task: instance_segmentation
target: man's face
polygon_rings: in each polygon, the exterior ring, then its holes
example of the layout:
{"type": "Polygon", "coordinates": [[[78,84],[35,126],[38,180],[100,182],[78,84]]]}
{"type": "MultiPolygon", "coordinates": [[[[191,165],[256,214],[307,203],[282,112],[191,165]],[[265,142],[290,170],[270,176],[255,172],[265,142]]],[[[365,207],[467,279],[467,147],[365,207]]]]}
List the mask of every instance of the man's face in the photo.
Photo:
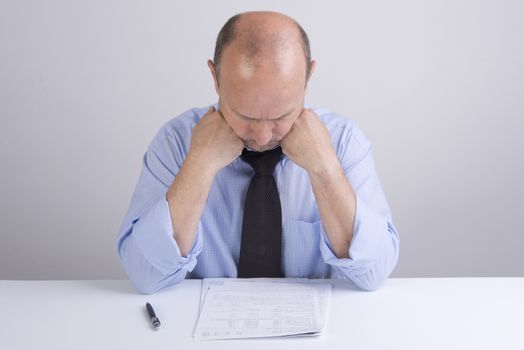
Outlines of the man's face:
{"type": "Polygon", "coordinates": [[[244,140],[246,146],[251,149],[257,151],[263,151],[272,149],[278,146],[280,142],[290,130],[293,124],[298,117],[303,107],[304,96],[300,95],[294,96],[286,101],[279,101],[269,98],[251,97],[246,97],[244,93],[240,93],[227,98],[221,96],[219,100],[220,105],[220,109],[226,121],[230,126],[238,137],[244,140]]]}
{"type": "Polygon", "coordinates": [[[242,58],[236,61],[230,58],[228,65],[225,59],[220,74],[217,90],[219,97],[220,110],[225,119],[237,136],[243,140],[248,148],[257,151],[263,151],[275,148],[290,130],[293,124],[300,114],[304,105],[304,98],[306,93],[305,82],[304,66],[300,65],[281,66],[277,69],[270,67],[259,67],[255,69],[250,65],[242,63],[242,58]]]}

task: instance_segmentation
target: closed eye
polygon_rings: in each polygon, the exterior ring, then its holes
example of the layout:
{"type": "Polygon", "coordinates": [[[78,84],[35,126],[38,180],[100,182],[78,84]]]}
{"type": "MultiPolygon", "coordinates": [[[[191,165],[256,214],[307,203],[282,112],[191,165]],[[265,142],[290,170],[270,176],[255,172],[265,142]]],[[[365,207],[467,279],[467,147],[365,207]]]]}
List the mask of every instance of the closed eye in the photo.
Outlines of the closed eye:
{"type": "MultiPolygon", "coordinates": [[[[290,111],[278,117],[273,119],[269,119],[269,121],[281,121],[283,120],[291,114],[293,110],[290,111]]],[[[261,119],[252,118],[239,113],[234,110],[233,110],[238,116],[247,121],[258,121],[261,119]]]]}

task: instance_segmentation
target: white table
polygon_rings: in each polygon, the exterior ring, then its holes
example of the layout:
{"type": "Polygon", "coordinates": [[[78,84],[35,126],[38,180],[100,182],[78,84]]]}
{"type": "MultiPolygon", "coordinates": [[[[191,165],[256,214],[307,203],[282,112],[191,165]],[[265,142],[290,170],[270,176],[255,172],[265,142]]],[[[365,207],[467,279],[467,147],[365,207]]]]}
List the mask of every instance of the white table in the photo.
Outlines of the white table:
{"type": "Polygon", "coordinates": [[[436,279],[390,279],[376,292],[360,291],[347,281],[331,281],[335,286],[325,334],[317,338],[300,338],[215,341],[198,341],[191,337],[198,310],[201,280],[186,280],[180,285],[150,296],[137,294],[128,281],[0,281],[0,349],[121,349],[125,350],[238,349],[422,349],[524,349],[524,278],[440,278],[436,279]],[[144,307],[146,300],[153,304],[162,323],[160,330],[156,331],[152,329],[144,307]]]}

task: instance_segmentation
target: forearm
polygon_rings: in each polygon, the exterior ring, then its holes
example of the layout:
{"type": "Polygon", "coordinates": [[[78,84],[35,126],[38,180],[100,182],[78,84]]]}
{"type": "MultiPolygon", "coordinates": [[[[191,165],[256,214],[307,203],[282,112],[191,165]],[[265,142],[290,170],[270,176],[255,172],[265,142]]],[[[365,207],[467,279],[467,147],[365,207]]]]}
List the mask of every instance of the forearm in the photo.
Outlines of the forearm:
{"type": "Polygon", "coordinates": [[[316,169],[308,171],[314,194],[320,213],[322,224],[336,256],[341,259],[349,257],[349,248],[352,239],[356,208],[356,196],[335,154],[330,157],[326,157],[325,162],[316,169]]]}
{"type": "Polygon", "coordinates": [[[175,179],[167,191],[166,196],[169,206],[173,229],[173,236],[180,250],[181,256],[186,256],[190,250],[194,241],[198,226],[214,177],[215,173],[197,159],[188,155],[175,179]]]}
{"type": "MultiPolygon", "coordinates": [[[[333,267],[332,273],[334,278],[348,278],[364,290],[376,290],[390,274],[398,261],[399,247],[399,238],[392,221],[391,214],[377,176],[369,148],[366,148],[364,157],[359,157],[358,162],[351,167],[351,183],[348,179],[348,173],[340,169],[349,168],[348,163],[343,167],[332,161],[328,164],[336,164],[332,168],[325,163],[316,168],[324,170],[325,176],[321,177],[322,172],[317,172],[313,174],[309,171],[315,195],[321,212],[322,228],[320,249],[325,261],[333,267]],[[338,233],[347,234],[348,247],[339,247],[336,238],[338,233]],[[347,226],[332,224],[339,222],[335,217],[345,221],[347,226]],[[328,175],[340,173],[344,174],[345,180],[339,175],[328,175]],[[326,171],[325,169],[339,169],[340,171],[326,171]],[[337,226],[343,228],[335,231],[337,226]],[[342,257],[349,257],[349,259],[339,259],[342,257]],[[336,184],[333,188],[329,184],[336,184]]],[[[321,161],[316,163],[322,163],[332,156],[327,156],[321,161]]]]}

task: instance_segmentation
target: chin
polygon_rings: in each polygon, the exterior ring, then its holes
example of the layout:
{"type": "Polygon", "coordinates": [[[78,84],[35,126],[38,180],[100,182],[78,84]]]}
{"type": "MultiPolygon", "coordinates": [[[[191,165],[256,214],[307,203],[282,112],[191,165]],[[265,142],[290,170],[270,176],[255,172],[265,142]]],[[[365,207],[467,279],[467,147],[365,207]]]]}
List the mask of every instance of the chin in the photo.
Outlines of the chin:
{"type": "Polygon", "coordinates": [[[246,142],[245,145],[250,149],[255,151],[260,152],[271,150],[280,146],[280,142],[276,141],[263,146],[260,146],[255,143],[251,142],[246,142]]]}

